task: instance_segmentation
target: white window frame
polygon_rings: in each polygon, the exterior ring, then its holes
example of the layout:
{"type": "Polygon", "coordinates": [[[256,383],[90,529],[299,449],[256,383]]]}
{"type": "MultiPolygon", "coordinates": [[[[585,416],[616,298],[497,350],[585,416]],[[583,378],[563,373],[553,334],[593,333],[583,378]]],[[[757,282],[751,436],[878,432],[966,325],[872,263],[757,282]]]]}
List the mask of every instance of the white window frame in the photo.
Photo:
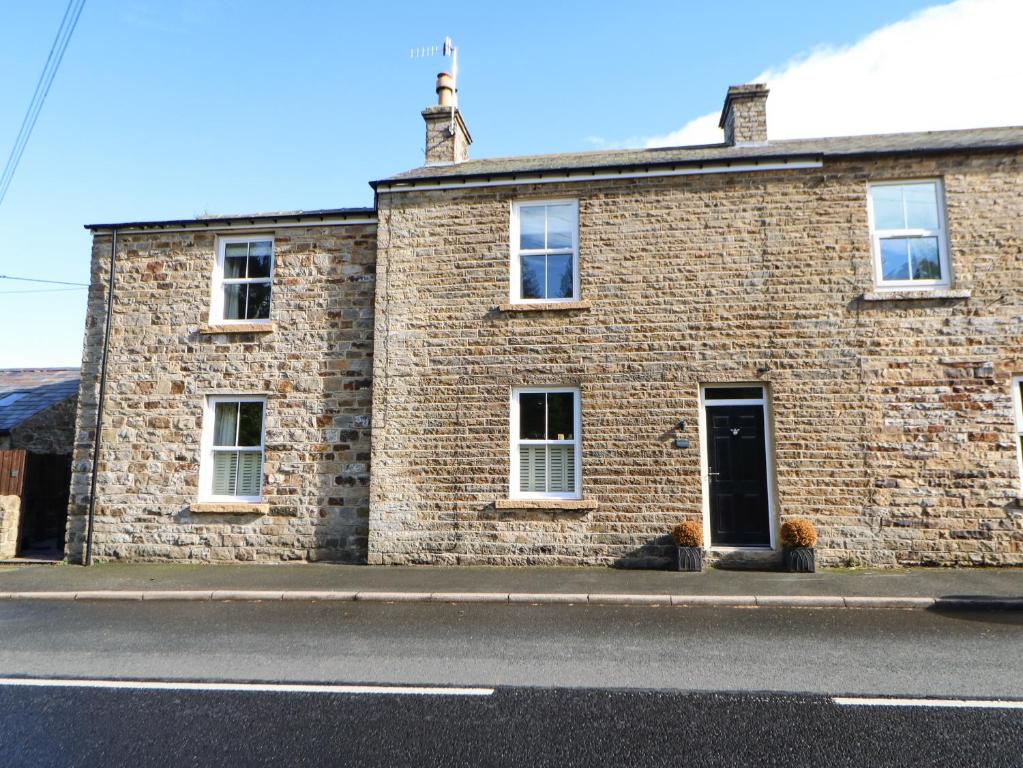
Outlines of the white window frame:
{"type": "MultiPolygon", "coordinates": [[[[263,395],[210,395],[206,397],[204,405],[201,438],[201,451],[198,499],[203,502],[261,502],[263,498],[265,471],[265,436],[267,425],[267,398],[263,395]],[[213,494],[212,487],[214,464],[214,454],[218,451],[238,451],[239,447],[224,447],[218,448],[213,445],[213,437],[215,425],[215,407],[217,403],[239,403],[242,402],[258,402],[262,404],[262,426],[259,449],[261,454],[259,490],[259,494],[254,496],[244,496],[213,494]]],[[[245,449],[252,450],[257,446],[244,446],[245,449]]]]}
{"type": "Polygon", "coordinates": [[[940,178],[923,178],[921,179],[904,179],[879,182],[869,182],[867,190],[868,217],[874,268],[874,281],[876,289],[897,291],[938,289],[951,287],[952,275],[948,249],[944,186],[940,178]],[[901,186],[925,183],[934,183],[937,198],[936,203],[939,230],[914,228],[904,229],[876,229],[872,190],[877,187],[890,186],[901,186]],[[880,240],[895,237],[933,237],[937,239],[939,262],[943,278],[936,280],[884,280],[880,240]]]}
{"type": "Polygon", "coordinates": [[[520,387],[512,389],[510,403],[510,456],[509,499],[556,499],[577,500],[582,498],[581,430],[581,395],[579,387],[544,386],[546,387],[520,387]],[[574,445],[574,469],[575,475],[574,492],[524,492],[519,490],[519,449],[520,445],[574,445]],[[535,393],[573,393],[573,420],[574,440],[533,440],[520,438],[519,405],[519,395],[535,393]]]}
{"type": "Polygon", "coordinates": [[[239,236],[222,236],[217,239],[217,258],[214,266],[209,321],[216,324],[269,324],[272,320],[272,311],[274,296],[274,276],[276,264],[276,255],[275,238],[271,233],[239,236]],[[224,317],[224,284],[269,283],[271,295],[271,304],[270,317],[249,319],[237,318],[228,319],[224,317]],[[224,278],[224,265],[227,245],[269,240],[271,244],[270,273],[268,278],[224,278]]]}
{"type": "Polygon", "coordinates": [[[512,202],[511,211],[510,240],[510,304],[547,304],[575,302],[580,298],[579,267],[579,214],[578,199],[555,199],[553,200],[524,200],[512,202]],[[568,249],[520,249],[520,212],[523,207],[547,206],[552,205],[572,205],[574,220],[571,251],[572,259],[573,281],[572,296],[563,298],[535,299],[521,297],[521,256],[526,255],[556,255],[568,253],[568,249]]]}
{"type": "Polygon", "coordinates": [[[1015,439],[1017,452],[1018,474],[1018,493],[1023,499],[1023,393],[1021,389],[1023,385],[1023,375],[1013,377],[1011,381],[1013,406],[1015,426],[1015,439]]]}

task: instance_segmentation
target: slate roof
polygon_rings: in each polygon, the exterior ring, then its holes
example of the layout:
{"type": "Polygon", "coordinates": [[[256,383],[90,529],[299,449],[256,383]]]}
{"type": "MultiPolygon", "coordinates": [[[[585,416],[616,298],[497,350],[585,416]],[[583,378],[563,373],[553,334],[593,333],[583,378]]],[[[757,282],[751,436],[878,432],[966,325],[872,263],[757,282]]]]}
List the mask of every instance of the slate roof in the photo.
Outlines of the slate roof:
{"type": "Polygon", "coordinates": [[[349,207],[345,208],[261,212],[249,214],[213,215],[201,216],[188,219],[179,219],[90,224],[85,225],[85,229],[94,230],[100,229],[185,227],[197,229],[208,228],[214,229],[225,225],[242,224],[308,223],[313,227],[317,221],[329,218],[363,217],[376,218],[376,209],[371,207],[349,207]]]}
{"type": "Polygon", "coordinates": [[[7,432],[32,416],[78,393],[80,374],[79,368],[37,368],[33,369],[0,369],[0,401],[6,395],[21,391],[24,395],[9,405],[0,405],[0,433],[7,432]]]}
{"type": "Polygon", "coordinates": [[[758,146],[734,146],[719,144],[643,149],[627,149],[470,160],[461,163],[420,167],[374,182],[374,186],[380,184],[473,177],[489,177],[562,171],[567,172],[607,169],[636,168],[720,162],[839,158],[860,156],[928,154],[967,150],[976,151],[1023,149],[1023,126],[1009,127],[773,141],[758,146]]]}

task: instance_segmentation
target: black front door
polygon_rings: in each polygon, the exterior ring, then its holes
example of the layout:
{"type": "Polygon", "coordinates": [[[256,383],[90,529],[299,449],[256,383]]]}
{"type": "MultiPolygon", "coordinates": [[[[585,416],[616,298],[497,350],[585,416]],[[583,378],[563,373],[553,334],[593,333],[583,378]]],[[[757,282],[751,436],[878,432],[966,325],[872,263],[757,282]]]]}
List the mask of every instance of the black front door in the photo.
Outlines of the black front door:
{"type": "Polygon", "coordinates": [[[726,546],[770,546],[769,514],[763,406],[750,404],[706,406],[708,444],[709,500],[712,544],[726,546]]]}

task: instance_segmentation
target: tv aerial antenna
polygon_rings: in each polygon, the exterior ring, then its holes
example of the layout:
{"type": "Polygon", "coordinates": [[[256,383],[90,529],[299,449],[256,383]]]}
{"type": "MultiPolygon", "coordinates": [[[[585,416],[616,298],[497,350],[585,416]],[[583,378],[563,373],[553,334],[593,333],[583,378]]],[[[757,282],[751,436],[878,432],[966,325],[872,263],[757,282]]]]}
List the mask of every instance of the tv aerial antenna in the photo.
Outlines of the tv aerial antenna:
{"type": "Polygon", "coordinates": [[[448,131],[454,136],[455,128],[455,110],[458,104],[457,78],[458,74],[458,49],[453,43],[450,36],[446,36],[441,46],[424,46],[411,49],[410,58],[414,59],[425,58],[439,55],[451,58],[451,70],[450,74],[452,83],[451,114],[451,123],[448,131]]]}

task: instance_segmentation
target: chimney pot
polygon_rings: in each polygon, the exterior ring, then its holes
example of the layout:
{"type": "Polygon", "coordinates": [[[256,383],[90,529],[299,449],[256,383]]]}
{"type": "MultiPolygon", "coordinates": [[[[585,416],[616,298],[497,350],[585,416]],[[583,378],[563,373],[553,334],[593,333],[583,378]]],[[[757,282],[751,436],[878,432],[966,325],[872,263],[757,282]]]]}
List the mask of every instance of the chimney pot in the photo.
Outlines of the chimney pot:
{"type": "Polygon", "coordinates": [[[454,79],[450,73],[442,72],[437,74],[436,88],[436,92],[438,96],[438,105],[448,107],[456,105],[456,92],[454,79]]]}
{"type": "Polygon", "coordinates": [[[727,145],[749,146],[766,144],[768,140],[766,107],[769,90],[764,83],[747,84],[730,86],[727,92],[719,123],[724,132],[724,140],[727,145]]]}

